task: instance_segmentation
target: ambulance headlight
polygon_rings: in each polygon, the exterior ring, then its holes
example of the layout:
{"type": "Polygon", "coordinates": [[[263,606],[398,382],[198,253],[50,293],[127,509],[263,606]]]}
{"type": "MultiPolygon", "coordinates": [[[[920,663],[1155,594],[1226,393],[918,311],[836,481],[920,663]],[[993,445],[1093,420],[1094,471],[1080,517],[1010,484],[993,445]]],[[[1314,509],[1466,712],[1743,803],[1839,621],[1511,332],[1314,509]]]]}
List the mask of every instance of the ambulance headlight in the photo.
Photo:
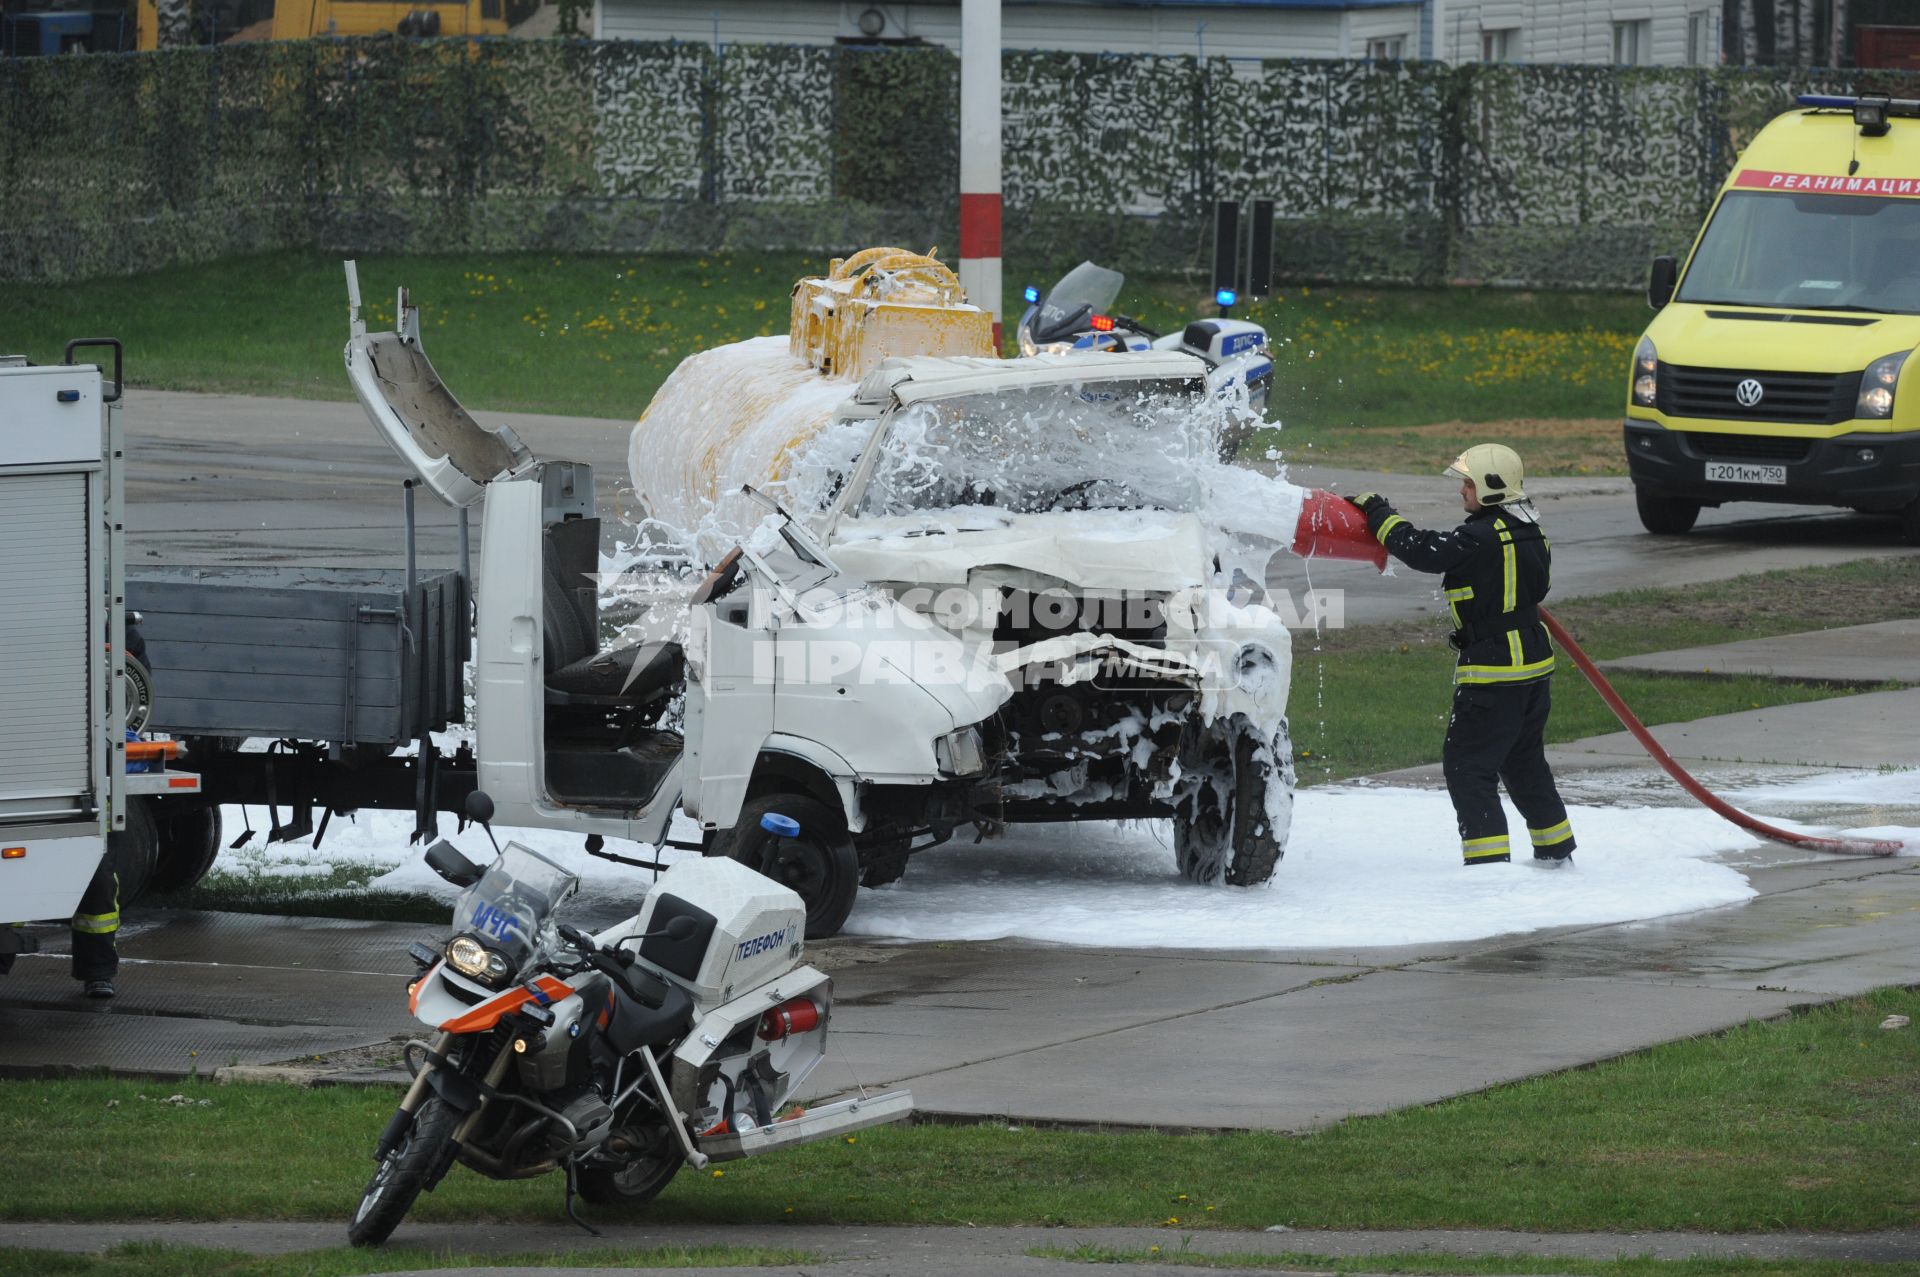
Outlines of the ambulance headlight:
{"type": "Polygon", "coordinates": [[[1655,407],[1657,399],[1658,377],[1658,360],[1656,348],[1650,339],[1643,336],[1635,350],[1633,358],[1631,400],[1635,406],[1655,407]]]}
{"type": "Polygon", "coordinates": [[[956,776],[976,775],[985,770],[986,754],[981,734],[977,728],[969,726],[940,737],[935,742],[936,760],[940,770],[946,774],[956,776]]]}
{"type": "Polygon", "coordinates": [[[1875,419],[1886,419],[1892,416],[1896,386],[1905,360],[1910,352],[1897,352],[1873,361],[1863,372],[1854,414],[1856,418],[1875,419]]]}
{"type": "Polygon", "coordinates": [[[488,948],[472,935],[462,935],[454,938],[447,946],[446,957],[449,965],[461,974],[493,987],[500,987],[507,983],[514,974],[512,966],[502,954],[488,948]]]}

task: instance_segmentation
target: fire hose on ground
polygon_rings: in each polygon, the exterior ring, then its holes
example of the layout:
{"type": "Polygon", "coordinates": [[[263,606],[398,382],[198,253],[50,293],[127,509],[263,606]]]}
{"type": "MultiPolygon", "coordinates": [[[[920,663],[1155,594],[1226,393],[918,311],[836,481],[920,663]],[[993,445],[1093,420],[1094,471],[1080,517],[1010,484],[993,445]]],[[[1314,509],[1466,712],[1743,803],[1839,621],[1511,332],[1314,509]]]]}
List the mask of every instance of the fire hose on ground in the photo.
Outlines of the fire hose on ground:
{"type": "Polygon", "coordinates": [[[1803,834],[1782,829],[1736,809],[1700,784],[1659,744],[1563,626],[1542,606],[1538,613],[1556,642],[1565,650],[1611,710],[1660,767],[1696,800],[1728,821],[1764,839],[1806,849],[1844,855],[1892,856],[1901,852],[1903,844],[1897,841],[1803,834]]]}
{"type": "MultiPolygon", "coordinates": [[[[1843,855],[1893,856],[1905,845],[1899,841],[1804,834],[1782,829],[1736,809],[1703,786],[1676,761],[1641,722],[1560,622],[1542,606],[1538,614],[1554,639],[1569,656],[1619,720],[1660,767],[1692,797],[1725,820],[1764,839],[1804,849],[1843,855]]],[[[1387,555],[1369,531],[1363,514],[1347,500],[1332,493],[1318,490],[1307,493],[1296,533],[1294,552],[1302,556],[1369,561],[1384,570],[1387,555]]]]}

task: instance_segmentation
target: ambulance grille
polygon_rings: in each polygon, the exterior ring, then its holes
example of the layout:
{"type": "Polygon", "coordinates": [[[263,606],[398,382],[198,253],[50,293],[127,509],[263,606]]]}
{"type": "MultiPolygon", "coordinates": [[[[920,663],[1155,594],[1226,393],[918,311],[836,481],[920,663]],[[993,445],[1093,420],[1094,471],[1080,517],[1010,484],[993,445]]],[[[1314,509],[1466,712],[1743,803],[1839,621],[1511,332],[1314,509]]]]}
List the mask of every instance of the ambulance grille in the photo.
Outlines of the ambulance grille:
{"type": "Polygon", "coordinates": [[[1697,418],[1819,424],[1834,424],[1853,418],[1861,372],[1834,374],[1691,367],[1661,363],[1659,368],[1656,405],[1666,415],[1697,418]],[[1762,387],[1761,397],[1749,407],[1741,404],[1735,389],[1750,377],[1762,387]]]}
{"type": "Polygon", "coordinates": [[[1705,459],[1798,463],[1806,460],[1812,447],[1812,440],[1794,438],[1696,432],[1684,432],[1686,440],[1695,454],[1705,459]]]}

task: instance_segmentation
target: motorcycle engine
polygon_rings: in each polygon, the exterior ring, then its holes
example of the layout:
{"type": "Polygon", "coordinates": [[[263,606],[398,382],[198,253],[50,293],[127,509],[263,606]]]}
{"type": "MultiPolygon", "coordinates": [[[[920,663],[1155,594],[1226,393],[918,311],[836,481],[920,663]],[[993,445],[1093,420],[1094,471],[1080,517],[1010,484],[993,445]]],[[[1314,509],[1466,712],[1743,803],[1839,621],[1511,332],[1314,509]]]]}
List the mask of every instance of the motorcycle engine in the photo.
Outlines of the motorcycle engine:
{"type": "MultiPolygon", "coordinates": [[[[591,1089],[582,1089],[564,1103],[556,1103],[552,1106],[573,1125],[578,1134],[578,1140],[569,1141],[561,1129],[553,1126],[549,1132],[549,1141],[557,1151],[577,1154],[596,1148],[607,1140],[613,1128],[614,1113],[599,1093],[591,1089]]],[[[557,1102],[563,1096],[554,1094],[549,1098],[557,1102]]]]}

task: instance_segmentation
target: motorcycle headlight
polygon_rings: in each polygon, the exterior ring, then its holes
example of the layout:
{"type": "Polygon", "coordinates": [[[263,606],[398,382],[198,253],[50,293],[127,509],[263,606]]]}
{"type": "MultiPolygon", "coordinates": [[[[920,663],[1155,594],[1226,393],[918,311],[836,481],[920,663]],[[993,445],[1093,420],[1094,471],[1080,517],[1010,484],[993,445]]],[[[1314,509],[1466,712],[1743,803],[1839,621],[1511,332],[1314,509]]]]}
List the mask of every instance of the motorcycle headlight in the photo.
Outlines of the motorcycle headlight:
{"type": "Polygon", "coordinates": [[[955,776],[975,775],[985,770],[986,753],[981,735],[977,727],[969,726],[938,738],[935,743],[936,762],[943,773],[955,776]]]}
{"type": "Polygon", "coordinates": [[[502,987],[512,979],[515,971],[504,955],[487,947],[472,935],[462,935],[454,938],[447,946],[446,957],[449,965],[457,972],[491,987],[502,987]]]}
{"type": "Polygon", "coordinates": [[[1904,362],[1910,352],[1897,352],[1873,361],[1863,373],[1855,410],[1855,418],[1886,419],[1892,416],[1896,386],[1904,362]]]}
{"type": "Polygon", "coordinates": [[[1636,406],[1655,407],[1657,399],[1658,373],[1658,358],[1654,343],[1644,335],[1635,349],[1632,368],[1631,401],[1636,406]]]}

